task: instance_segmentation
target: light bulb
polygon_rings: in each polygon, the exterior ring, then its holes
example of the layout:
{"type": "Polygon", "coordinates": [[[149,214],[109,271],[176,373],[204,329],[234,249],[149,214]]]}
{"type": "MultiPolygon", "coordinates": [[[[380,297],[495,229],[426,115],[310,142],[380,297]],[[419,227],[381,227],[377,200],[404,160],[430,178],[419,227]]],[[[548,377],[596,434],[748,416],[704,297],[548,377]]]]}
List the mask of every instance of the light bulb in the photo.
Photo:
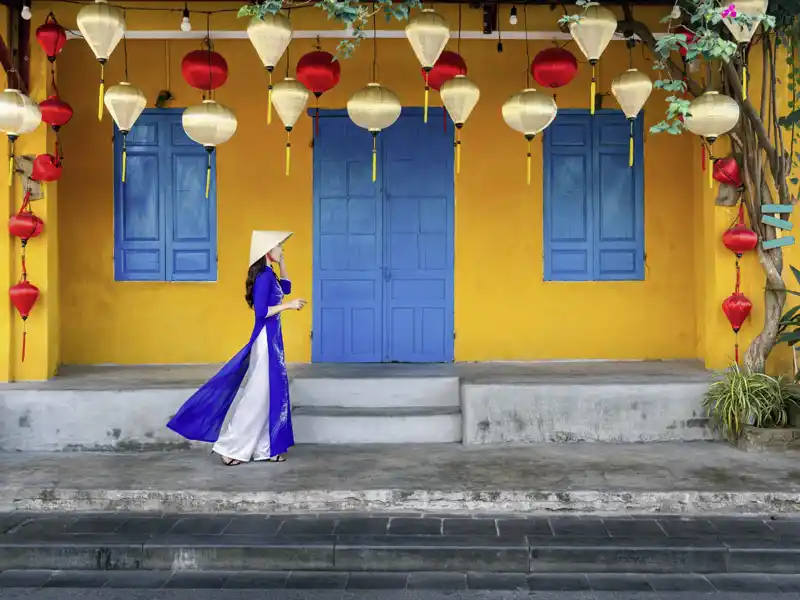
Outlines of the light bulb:
{"type": "Polygon", "coordinates": [[[518,23],[517,10],[515,6],[512,6],[510,13],[510,16],[509,21],[511,25],[515,25],[518,23]]]}
{"type": "Polygon", "coordinates": [[[22,8],[21,13],[21,17],[25,20],[29,20],[33,17],[32,16],[31,10],[29,5],[28,2],[25,2],[22,8]]]}
{"type": "Polygon", "coordinates": [[[674,19],[679,19],[681,16],[681,8],[676,4],[673,8],[671,12],[671,18],[674,19]]]}
{"type": "Polygon", "coordinates": [[[183,15],[180,27],[183,32],[190,32],[192,28],[191,25],[188,7],[185,7],[183,11],[183,15]]]}

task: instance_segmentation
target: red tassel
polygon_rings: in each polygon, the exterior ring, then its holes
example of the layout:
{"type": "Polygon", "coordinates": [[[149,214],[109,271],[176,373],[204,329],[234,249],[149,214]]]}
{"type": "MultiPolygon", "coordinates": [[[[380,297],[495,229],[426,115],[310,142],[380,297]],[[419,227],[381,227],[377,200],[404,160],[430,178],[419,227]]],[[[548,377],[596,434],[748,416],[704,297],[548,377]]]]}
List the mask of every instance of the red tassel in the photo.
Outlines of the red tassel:
{"type": "Polygon", "coordinates": [[[739,348],[738,337],[738,333],[736,333],[735,352],[735,359],[737,366],[739,363],[739,348]]]}
{"type": "Polygon", "coordinates": [[[23,319],[23,326],[22,347],[21,362],[25,362],[26,352],[27,322],[27,319],[23,319]]]}

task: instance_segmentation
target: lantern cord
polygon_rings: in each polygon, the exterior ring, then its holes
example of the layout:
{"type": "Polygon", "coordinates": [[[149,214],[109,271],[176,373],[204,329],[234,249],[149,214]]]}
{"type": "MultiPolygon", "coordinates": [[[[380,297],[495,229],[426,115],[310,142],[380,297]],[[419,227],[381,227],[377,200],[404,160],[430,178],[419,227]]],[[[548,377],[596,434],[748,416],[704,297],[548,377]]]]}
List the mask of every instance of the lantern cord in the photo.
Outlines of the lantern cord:
{"type": "Polygon", "coordinates": [[[166,89],[169,90],[170,88],[170,49],[169,40],[165,40],[165,67],[166,89]]]}
{"type": "Polygon", "coordinates": [[[121,178],[122,183],[125,183],[126,179],[127,154],[126,138],[126,134],[122,133],[123,142],[122,157],[122,180],[121,178]]]}
{"type": "MultiPolygon", "coordinates": [[[[289,79],[290,73],[290,60],[291,38],[290,41],[287,45],[285,53],[286,57],[286,73],[285,77],[289,79]]],[[[287,18],[291,21],[291,9],[287,9],[287,18]]]]}
{"type": "Polygon", "coordinates": [[[461,54],[460,53],[461,46],[462,16],[462,6],[459,2],[458,9],[458,32],[457,49],[457,53],[461,54]]]}
{"type": "Polygon", "coordinates": [[[735,333],[735,361],[738,366],[739,363],[739,335],[737,330],[735,333]]]}
{"type": "Polygon", "coordinates": [[[373,52],[372,71],[372,75],[371,82],[377,82],[377,29],[375,11],[375,4],[373,1],[372,5],[373,19],[373,52]]]}
{"type": "Polygon", "coordinates": [[[99,88],[98,107],[98,121],[102,121],[103,113],[103,102],[105,89],[104,74],[104,63],[101,62],[101,72],[99,88]]]}
{"type": "Polygon", "coordinates": [[[629,141],[629,166],[633,168],[634,162],[634,119],[629,119],[630,128],[629,141]]]}
{"type": "Polygon", "coordinates": [[[314,121],[314,137],[317,137],[319,134],[319,96],[316,96],[315,118],[314,121]]]}
{"type": "Polygon", "coordinates": [[[290,174],[291,150],[291,138],[290,140],[291,130],[287,127],[287,137],[285,155],[285,175],[288,177],[290,174]]]}
{"type": "Polygon", "coordinates": [[[591,61],[592,71],[591,83],[590,92],[590,111],[593,116],[595,114],[596,88],[596,60],[591,61]]]}
{"type": "Polygon", "coordinates": [[[205,197],[209,199],[210,187],[211,172],[212,164],[212,158],[213,148],[207,149],[208,155],[207,169],[207,173],[205,189],[205,197]]]}
{"type": "Polygon", "coordinates": [[[429,95],[430,90],[429,79],[429,73],[430,69],[425,69],[425,83],[424,106],[424,123],[428,123],[428,117],[429,95]]]}
{"type": "Polygon", "coordinates": [[[527,4],[523,4],[523,15],[525,34],[526,65],[526,80],[527,84],[526,87],[531,88],[531,62],[530,53],[528,32],[527,11],[527,4]]]}
{"type": "Polygon", "coordinates": [[[10,142],[9,159],[8,185],[9,188],[13,185],[14,163],[14,148],[15,138],[9,137],[10,142]]]}
{"type": "Polygon", "coordinates": [[[23,318],[23,326],[22,341],[21,358],[21,362],[25,362],[26,353],[26,349],[27,327],[27,318],[23,318]]]}
{"type": "Polygon", "coordinates": [[[377,147],[376,143],[377,139],[377,132],[373,132],[372,149],[372,181],[376,183],[377,175],[377,147]]]}
{"type": "Polygon", "coordinates": [[[531,185],[531,161],[532,163],[531,154],[531,148],[532,140],[528,138],[527,142],[528,144],[526,161],[526,165],[527,175],[526,173],[527,181],[527,185],[531,185]]]}
{"type": "Polygon", "coordinates": [[[713,163],[714,159],[713,154],[713,145],[709,142],[708,151],[708,159],[707,163],[708,179],[709,189],[713,188],[713,163]]]}
{"type": "Polygon", "coordinates": [[[207,33],[205,41],[207,45],[208,71],[209,76],[208,95],[208,99],[212,99],[213,89],[212,55],[213,49],[211,38],[211,15],[210,13],[206,15],[207,25],[207,33]]]}
{"type": "Polygon", "coordinates": [[[746,49],[742,47],[742,100],[747,100],[747,70],[746,53],[746,49]]]}
{"type": "Polygon", "coordinates": [[[272,89],[273,91],[272,73],[273,67],[267,67],[269,76],[268,91],[268,102],[267,125],[271,124],[272,118],[272,89]]]}
{"type": "Polygon", "coordinates": [[[456,173],[458,174],[460,173],[461,157],[461,132],[460,128],[456,128],[456,173]]]}
{"type": "Polygon", "coordinates": [[[128,61],[127,40],[127,36],[123,35],[123,47],[124,69],[124,81],[129,83],[128,66],[128,61]]]}

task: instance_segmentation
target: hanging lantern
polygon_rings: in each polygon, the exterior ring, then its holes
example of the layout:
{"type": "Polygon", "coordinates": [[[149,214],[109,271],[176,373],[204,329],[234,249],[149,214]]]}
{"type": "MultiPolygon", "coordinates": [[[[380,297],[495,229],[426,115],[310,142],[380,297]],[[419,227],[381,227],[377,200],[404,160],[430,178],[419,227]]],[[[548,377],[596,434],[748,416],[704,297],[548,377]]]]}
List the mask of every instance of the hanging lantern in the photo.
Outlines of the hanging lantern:
{"type": "Polygon", "coordinates": [[[222,55],[212,50],[204,49],[189,52],[182,60],[181,67],[182,75],[187,84],[194,88],[206,91],[210,91],[219,88],[228,80],[228,64],[222,55]]]}
{"type": "Polygon", "coordinates": [[[532,88],[528,88],[510,97],[502,106],[502,116],[506,123],[514,130],[523,133],[528,143],[527,158],[527,184],[531,184],[531,143],[535,135],[541,132],[551,124],[557,115],[557,105],[551,96],[539,92],[532,88]]]}
{"type": "Polygon", "coordinates": [[[42,121],[41,113],[36,103],[16,89],[6,89],[0,96],[0,131],[6,133],[10,142],[9,157],[9,186],[12,185],[14,169],[14,145],[17,138],[21,135],[34,131],[42,121]]]}
{"type": "Polygon", "coordinates": [[[287,132],[285,168],[286,177],[290,174],[291,142],[290,136],[293,128],[306,106],[309,98],[309,91],[303,84],[292,78],[288,78],[274,85],[272,100],[279,117],[284,125],[287,132]]]}
{"type": "Polygon", "coordinates": [[[125,12],[119,7],[110,5],[104,0],[96,0],[93,4],[86,5],[78,12],[77,19],[78,28],[92,50],[101,67],[101,72],[98,103],[98,120],[102,120],[104,92],[104,67],[113,51],[122,39],[126,30],[125,12]]]}
{"type": "MultiPolygon", "coordinates": [[[[428,84],[431,89],[439,91],[444,83],[450,80],[457,75],[467,75],[467,66],[465,60],[458,53],[446,50],[443,51],[431,70],[427,74],[428,84]]],[[[422,67],[421,72],[424,78],[426,75],[426,71],[422,67]]]]}
{"type": "Polygon", "coordinates": [[[742,46],[742,83],[743,100],[747,98],[747,80],[746,47],[751,41],[760,23],[760,19],[765,16],[768,6],[768,0],[735,0],[735,2],[729,2],[724,8],[729,11],[735,16],[740,14],[746,15],[756,19],[747,25],[730,17],[722,18],[723,22],[731,33],[736,42],[742,46]]]}
{"type": "MultiPolygon", "coordinates": [[[[737,102],[728,96],[719,93],[715,91],[707,91],[692,102],[689,108],[689,113],[684,120],[685,127],[691,132],[702,137],[709,144],[709,161],[713,161],[713,144],[715,140],[735,127],[739,119],[740,110],[737,102]]],[[[712,173],[714,168],[709,164],[707,168],[709,187],[713,187],[712,173]]]]}
{"type": "Polygon", "coordinates": [[[35,34],[38,42],[44,51],[50,62],[54,62],[57,56],[62,50],[67,40],[66,30],[57,22],[52,12],[47,16],[44,24],[38,27],[35,34]]]}
{"type": "Polygon", "coordinates": [[[456,127],[456,173],[460,173],[461,143],[461,130],[480,98],[480,91],[477,85],[464,75],[457,75],[442,85],[441,90],[442,101],[447,111],[450,115],[456,127]]]}
{"type": "Polygon", "coordinates": [[[727,157],[716,159],[713,166],[713,178],[717,181],[740,189],[743,188],[739,166],[735,158],[727,157]]]}
{"type": "Polygon", "coordinates": [[[635,69],[629,69],[615,78],[611,86],[612,92],[629,121],[630,130],[629,139],[629,166],[634,166],[634,123],[638,114],[644,106],[653,89],[653,83],[647,75],[635,69]]]}
{"type": "Polygon", "coordinates": [[[734,332],[738,333],[742,325],[752,310],[752,303],[745,295],[740,292],[735,292],[724,300],[722,304],[722,309],[730,323],[734,332]]]}
{"type": "Polygon", "coordinates": [[[591,114],[595,114],[595,99],[597,82],[596,75],[596,64],[616,32],[618,22],[613,12],[601,5],[590,5],[582,16],[579,21],[571,22],[569,26],[570,33],[580,49],[592,66],[591,95],[590,102],[591,114]]]}
{"type": "Polygon", "coordinates": [[[57,96],[51,96],[47,99],[42,101],[39,106],[42,121],[51,126],[54,131],[58,132],[61,126],[65,125],[73,117],[73,109],[68,103],[62,100],[57,96]]]}
{"type": "Polygon", "coordinates": [[[432,9],[424,9],[406,25],[405,32],[407,37],[417,58],[422,66],[425,76],[424,121],[427,124],[430,84],[430,73],[443,51],[450,38],[450,31],[446,19],[432,9]]]}
{"type": "Polygon", "coordinates": [[[725,231],[722,237],[723,244],[739,258],[745,252],[753,250],[757,245],[758,241],[758,237],[756,233],[745,225],[743,206],[740,204],[737,223],[725,231]]]}
{"type": "Polygon", "coordinates": [[[272,74],[275,67],[282,57],[292,38],[292,31],[291,24],[288,18],[279,12],[273,14],[267,13],[261,18],[255,18],[248,27],[247,33],[250,40],[269,75],[268,100],[268,113],[267,120],[270,125],[272,118],[272,74]]]}
{"type": "Polygon", "coordinates": [[[19,313],[23,321],[23,338],[21,359],[24,363],[26,350],[26,335],[27,337],[26,323],[31,311],[38,299],[40,294],[39,289],[25,279],[10,288],[9,293],[10,300],[19,313]]]}
{"type": "Polygon", "coordinates": [[[532,76],[541,86],[549,88],[558,88],[569,84],[577,74],[578,64],[574,54],[563,48],[553,47],[541,51],[535,57],[530,67],[532,76]]]}
{"type": "Polygon", "coordinates": [[[377,83],[373,82],[355,93],[347,102],[347,111],[350,118],[356,125],[369,131],[372,135],[372,181],[375,182],[377,177],[377,136],[380,132],[395,123],[401,114],[402,107],[398,96],[393,92],[377,83]]]}
{"type": "Polygon", "coordinates": [[[341,74],[341,64],[332,54],[324,51],[318,50],[303,55],[298,62],[296,68],[296,79],[307,88],[316,97],[315,134],[318,135],[319,121],[319,99],[322,94],[334,88],[339,82],[341,74]]]}
{"type": "Polygon", "coordinates": [[[144,93],[137,87],[127,82],[123,82],[108,89],[105,95],[105,104],[112,118],[119,129],[123,140],[121,181],[125,184],[126,176],[127,154],[126,137],[143,111],[147,102],[144,93]]]}
{"type": "Polygon", "coordinates": [[[24,246],[29,239],[36,237],[41,234],[44,226],[43,220],[32,212],[28,210],[23,209],[9,219],[9,233],[13,236],[21,239],[24,246]]]}
{"type": "Polygon", "coordinates": [[[39,182],[53,182],[60,179],[62,172],[62,166],[60,158],[50,154],[41,154],[36,156],[33,163],[31,175],[31,180],[39,182]]]}
{"type": "Polygon", "coordinates": [[[236,131],[238,123],[236,117],[230,109],[212,100],[204,100],[202,104],[187,108],[182,114],[182,125],[188,137],[203,146],[208,154],[207,174],[205,190],[205,198],[209,197],[211,171],[212,163],[212,154],[217,146],[228,141],[236,131]]]}
{"type": "MultiPolygon", "coordinates": [[[[675,34],[682,35],[685,40],[687,45],[692,43],[696,37],[694,33],[685,27],[681,26],[675,30],[675,34]]],[[[685,60],[687,55],[688,50],[684,47],[679,44],[678,50],[682,58],[685,60]]]]}

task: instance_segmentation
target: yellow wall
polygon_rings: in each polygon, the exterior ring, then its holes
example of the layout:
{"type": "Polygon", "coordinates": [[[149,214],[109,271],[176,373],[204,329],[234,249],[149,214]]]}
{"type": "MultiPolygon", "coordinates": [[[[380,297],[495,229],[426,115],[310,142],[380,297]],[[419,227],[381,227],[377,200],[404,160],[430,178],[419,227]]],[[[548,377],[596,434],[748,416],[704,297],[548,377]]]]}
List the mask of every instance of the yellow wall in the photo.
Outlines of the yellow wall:
{"type": "MultiPolygon", "coordinates": [[[[457,361],[577,358],[644,359],[699,357],[696,311],[695,241],[690,220],[695,206],[691,181],[679,177],[695,167],[690,136],[647,135],[645,151],[646,281],[603,283],[543,283],[541,179],[525,186],[525,141],[504,124],[499,110],[505,98],[525,87],[525,43],[507,40],[500,55],[493,42],[463,41],[460,49],[483,96],[465,128],[461,175],[457,179],[455,303],[457,361]],[[492,278],[492,295],[486,295],[486,278],[492,278]]],[[[252,318],[241,298],[250,229],[289,229],[297,232],[287,248],[297,296],[311,297],[312,217],[312,181],[311,120],[304,117],[295,129],[292,177],[283,176],[283,133],[279,125],[266,126],[266,76],[248,40],[222,40],[215,46],[227,59],[231,75],[216,97],[235,111],[241,125],[233,139],[218,150],[219,283],[116,283],[113,279],[113,205],[112,124],[108,115],[98,124],[95,114],[98,68],[85,42],[71,41],[58,62],[60,91],[77,113],[63,131],[65,174],[59,185],[59,253],[61,264],[62,355],[64,363],[186,363],[223,361],[245,341],[252,318]]],[[[180,76],[180,61],[199,41],[128,41],[130,79],[153,101],[168,83],[176,98],[173,107],[198,103],[201,94],[187,86],[180,76]]],[[[379,77],[407,106],[420,105],[422,94],[418,65],[406,40],[379,40],[379,77]]],[[[343,107],[348,97],[367,82],[370,46],[365,44],[344,64],[341,84],[321,99],[323,107],[343,107]]],[[[289,361],[309,361],[311,311],[288,315],[284,330],[289,361]]],[[[584,63],[578,78],[556,95],[560,108],[579,108],[588,106],[589,71],[584,63]]],[[[613,41],[600,64],[600,89],[608,92],[611,79],[628,65],[624,44],[613,41]]],[[[129,12],[130,29],[176,29],[181,16],[129,12]]],[[[331,26],[310,9],[292,16],[297,30],[331,26]]],[[[106,68],[106,80],[111,85],[123,76],[121,45],[106,68]]],[[[646,110],[646,128],[662,118],[662,95],[655,93],[646,110]]],[[[553,28],[557,14],[546,10],[528,14],[537,29],[553,28]]],[[[464,29],[480,29],[481,12],[464,8],[464,29]]],[[[313,40],[295,40],[290,49],[292,63],[313,46],[313,40]]],[[[244,28],[245,22],[214,16],[212,28],[244,28]]],[[[57,17],[69,27],[72,23],[71,6],[58,4],[57,17]]],[[[633,60],[638,68],[650,73],[651,65],[637,49],[633,60]]],[[[534,143],[534,173],[541,173],[541,145],[534,143]]],[[[531,56],[550,43],[531,41],[531,56]]],[[[330,39],[323,44],[331,51],[336,43],[330,39]]],[[[447,17],[456,24],[456,13],[451,9],[447,17]]],[[[649,13],[654,27],[660,13],[649,13]]],[[[202,19],[195,14],[194,25],[200,28],[202,19]]],[[[610,96],[604,106],[617,107],[610,96]]]]}

